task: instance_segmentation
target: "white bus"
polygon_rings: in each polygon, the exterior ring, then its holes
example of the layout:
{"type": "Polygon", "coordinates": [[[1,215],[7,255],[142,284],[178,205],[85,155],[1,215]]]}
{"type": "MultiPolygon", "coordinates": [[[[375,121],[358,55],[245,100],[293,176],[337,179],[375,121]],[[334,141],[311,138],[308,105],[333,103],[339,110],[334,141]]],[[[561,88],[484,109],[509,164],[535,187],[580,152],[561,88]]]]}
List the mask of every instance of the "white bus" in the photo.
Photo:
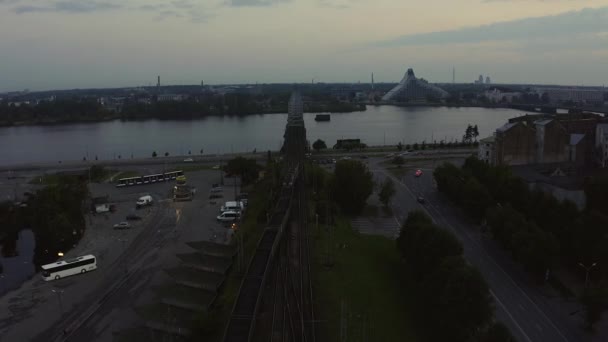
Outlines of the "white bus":
{"type": "Polygon", "coordinates": [[[96,269],[96,258],[92,255],[86,255],[75,258],[41,266],[42,270],[42,276],[45,281],[55,280],[77,274],[81,273],[85,273],[96,269]]]}

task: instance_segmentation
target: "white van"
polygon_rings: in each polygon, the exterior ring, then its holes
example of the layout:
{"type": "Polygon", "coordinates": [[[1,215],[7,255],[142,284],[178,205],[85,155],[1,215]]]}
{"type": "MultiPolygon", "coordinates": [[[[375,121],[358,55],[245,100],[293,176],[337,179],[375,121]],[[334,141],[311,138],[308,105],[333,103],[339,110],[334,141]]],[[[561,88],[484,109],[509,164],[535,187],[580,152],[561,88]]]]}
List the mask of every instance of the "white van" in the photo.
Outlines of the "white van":
{"type": "Polygon", "coordinates": [[[225,211],[215,218],[220,222],[233,222],[239,219],[240,217],[240,212],[236,211],[225,211]]]}
{"type": "Polygon", "coordinates": [[[232,201],[228,201],[221,207],[220,212],[222,213],[226,211],[236,211],[240,212],[244,211],[244,206],[242,202],[232,201]]]}
{"type": "Polygon", "coordinates": [[[138,199],[136,203],[137,207],[140,207],[150,205],[153,203],[153,199],[152,196],[148,195],[147,196],[143,196],[138,199]]]}

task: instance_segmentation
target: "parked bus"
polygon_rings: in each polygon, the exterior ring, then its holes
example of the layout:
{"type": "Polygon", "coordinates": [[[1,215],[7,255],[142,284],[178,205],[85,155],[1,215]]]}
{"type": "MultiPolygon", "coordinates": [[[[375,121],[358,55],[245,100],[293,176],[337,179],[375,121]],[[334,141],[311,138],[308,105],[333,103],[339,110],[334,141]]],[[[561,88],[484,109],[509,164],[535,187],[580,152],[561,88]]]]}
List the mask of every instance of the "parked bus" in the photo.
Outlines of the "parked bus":
{"type": "Polygon", "coordinates": [[[77,274],[85,273],[96,269],[96,258],[92,255],[87,255],[67,260],[41,266],[42,270],[42,276],[45,281],[55,280],[77,274]]]}
{"type": "Polygon", "coordinates": [[[177,171],[168,172],[161,174],[157,174],[141,176],[137,177],[123,178],[118,180],[117,187],[123,187],[137,185],[150,184],[164,181],[175,180],[176,178],[184,175],[183,171],[179,170],[177,171]]]}

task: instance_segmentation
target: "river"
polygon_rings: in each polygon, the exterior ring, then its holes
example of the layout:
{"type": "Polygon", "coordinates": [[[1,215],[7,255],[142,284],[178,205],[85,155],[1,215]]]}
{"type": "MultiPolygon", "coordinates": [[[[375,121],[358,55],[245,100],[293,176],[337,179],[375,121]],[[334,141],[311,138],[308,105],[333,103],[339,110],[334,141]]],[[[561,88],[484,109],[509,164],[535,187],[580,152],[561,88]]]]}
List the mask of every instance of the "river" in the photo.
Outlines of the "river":
{"type": "Polygon", "coordinates": [[[9,291],[17,288],[25,281],[35,274],[35,268],[33,261],[35,246],[35,237],[33,232],[27,228],[19,232],[16,236],[3,239],[0,244],[0,296],[9,291]]]}
{"type": "MultiPolygon", "coordinates": [[[[160,156],[167,152],[171,155],[199,154],[202,148],[204,154],[276,150],[281,147],[287,114],[265,114],[240,117],[231,116],[213,117],[190,121],[162,121],[158,120],[124,121],[117,120],[108,122],[46,126],[25,126],[0,128],[0,166],[44,162],[75,161],[83,158],[105,160],[120,158],[133,158],[150,157],[155,150],[160,156]]],[[[331,148],[338,139],[358,138],[368,145],[376,145],[405,143],[460,140],[468,124],[478,125],[481,138],[490,135],[510,118],[525,114],[521,110],[485,108],[368,106],[366,111],[347,113],[332,113],[330,122],[314,122],[315,114],[304,114],[307,136],[311,143],[320,138],[331,148]]]]}

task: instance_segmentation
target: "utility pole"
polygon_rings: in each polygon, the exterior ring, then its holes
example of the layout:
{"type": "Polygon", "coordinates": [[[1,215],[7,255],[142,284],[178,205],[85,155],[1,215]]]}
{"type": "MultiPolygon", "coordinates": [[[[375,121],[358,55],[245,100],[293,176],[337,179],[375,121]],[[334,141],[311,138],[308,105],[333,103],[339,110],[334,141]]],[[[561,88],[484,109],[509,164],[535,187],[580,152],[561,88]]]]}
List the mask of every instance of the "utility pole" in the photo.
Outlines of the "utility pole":
{"type": "Polygon", "coordinates": [[[590,270],[597,265],[597,262],[595,262],[590,266],[588,267],[583,264],[579,262],[578,265],[582,267],[582,268],[586,270],[585,287],[586,290],[588,287],[590,270]]]}
{"type": "Polygon", "coordinates": [[[58,290],[52,289],[51,291],[56,294],[58,299],[61,312],[61,315],[65,314],[64,313],[64,311],[61,297],[64,291],[65,290],[58,290]]]}

